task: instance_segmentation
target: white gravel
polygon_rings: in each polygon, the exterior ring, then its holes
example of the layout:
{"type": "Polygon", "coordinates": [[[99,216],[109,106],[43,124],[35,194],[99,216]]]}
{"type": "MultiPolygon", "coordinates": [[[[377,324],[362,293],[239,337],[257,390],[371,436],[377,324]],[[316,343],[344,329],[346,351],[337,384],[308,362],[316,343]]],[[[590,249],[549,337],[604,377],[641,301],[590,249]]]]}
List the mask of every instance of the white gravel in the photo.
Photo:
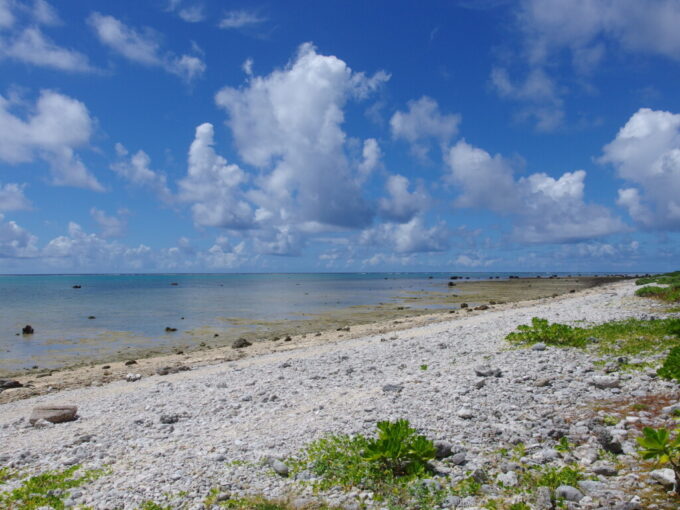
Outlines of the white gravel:
{"type": "MultiPolygon", "coordinates": [[[[0,465],[12,465],[31,472],[62,468],[77,463],[87,467],[109,466],[111,473],[75,492],[71,502],[101,508],[136,508],[144,500],[162,501],[165,495],[183,493],[182,499],[197,507],[212,487],[231,493],[258,493],[280,496],[301,488],[294,480],[280,477],[260,462],[269,455],[284,460],[309,442],[328,433],[372,433],[378,420],[405,418],[426,435],[465,448],[472,467],[476,454],[519,439],[529,443],[541,440],[555,427],[565,426],[563,418],[593,401],[623,394],[644,395],[670,388],[669,383],[644,376],[618,375],[621,387],[597,389],[590,380],[603,374],[593,369],[592,358],[578,350],[509,350],[503,336],[536,316],[567,323],[575,321],[602,322],[634,316],[650,316],[650,302],[633,297],[635,285],[628,281],[571,295],[563,299],[512,310],[495,311],[391,334],[361,338],[199,368],[191,371],[63,392],[0,405],[0,465]],[[27,424],[32,407],[39,404],[73,404],[79,407],[79,420],[38,429],[27,424]],[[481,363],[502,370],[502,377],[478,377],[473,368],[481,363]],[[383,391],[387,384],[395,385],[398,391],[383,391]]],[[[337,502],[345,496],[329,495],[337,502]]]]}

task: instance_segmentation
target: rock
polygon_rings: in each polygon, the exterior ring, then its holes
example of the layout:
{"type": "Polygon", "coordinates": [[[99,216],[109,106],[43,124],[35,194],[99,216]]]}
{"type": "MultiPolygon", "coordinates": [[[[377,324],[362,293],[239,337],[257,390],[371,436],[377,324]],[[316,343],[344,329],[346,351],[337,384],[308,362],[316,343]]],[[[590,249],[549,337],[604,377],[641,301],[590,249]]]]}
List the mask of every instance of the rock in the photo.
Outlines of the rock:
{"type": "Polygon", "coordinates": [[[177,328],[171,327],[166,327],[165,330],[165,332],[176,332],[177,330],[177,328]]]}
{"type": "Polygon", "coordinates": [[[603,483],[598,481],[592,480],[582,480],[578,482],[579,489],[586,494],[591,494],[600,491],[607,486],[603,483]]]}
{"type": "Polygon", "coordinates": [[[586,339],[589,343],[599,343],[600,341],[600,339],[596,337],[592,336],[591,336],[586,339]]]}
{"type": "Polygon", "coordinates": [[[606,476],[614,476],[618,474],[618,470],[611,464],[607,462],[602,461],[598,461],[592,465],[591,470],[596,474],[606,476]]]}
{"type": "Polygon", "coordinates": [[[550,488],[541,486],[536,489],[535,509],[539,510],[552,510],[553,507],[550,488]]]}
{"type": "Polygon", "coordinates": [[[128,373],[125,378],[126,381],[130,382],[134,382],[139,381],[142,377],[142,375],[137,373],[137,374],[132,373],[128,373]]]}
{"type": "Polygon", "coordinates": [[[23,386],[19,381],[6,379],[0,379],[0,391],[2,391],[6,389],[17,388],[23,387],[23,386]]]}
{"type": "Polygon", "coordinates": [[[171,367],[165,366],[167,367],[160,367],[156,369],[156,374],[163,376],[167,375],[191,370],[189,366],[178,365],[180,366],[171,367]]]}
{"type": "Polygon", "coordinates": [[[290,342],[292,341],[292,337],[291,336],[287,336],[284,338],[284,342],[290,342]]]}
{"type": "Polygon", "coordinates": [[[673,470],[669,468],[665,468],[661,469],[658,469],[650,472],[649,475],[652,479],[663,486],[667,490],[672,490],[675,484],[675,478],[673,470]]]}
{"type": "Polygon", "coordinates": [[[618,377],[606,376],[597,376],[590,379],[589,384],[596,387],[596,388],[603,389],[620,388],[620,381],[618,377]]]}
{"type": "Polygon", "coordinates": [[[564,499],[568,501],[579,502],[584,497],[583,493],[579,490],[571,486],[565,485],[560,485],[555,491],[555,499],[564,499]]]}
{"type": "Polygon", "coordinates": [[[482,377],[486,377],[490,376],[501,377],[503,372],[498,368],[494,368],[487,364],[482,364],[484,365],[479,365],[474,368],[476,375],[482,377]]]}
{"type": "Polygon", "coordinates": [[[458,496],[447,496],[445,500],[443,501],[442,506],[445,508],[455,508],[459,506],[461,502],[461,498],[458,496]]]}
{"type": "Polygon", "coordinates": [[[441,482],[440,484],[437,480],[430,478],[426,479],[423,479],[419,481],[420,486],[432,492],[441,491],[442,487],[441,482]]]}
{"type": "Polygon", "coordinates": [[[488,310],[489,308],[489,306],[487,305],[480,305],[476,307],[473,309],[482,311],[484,310],[488,310]]]}
{"type": "Polygon", "coordinates": [[[643,510],[643,509],[640,503],[636,501],[629,501],[631,502],[627,502],[619,504],[613,507],[613,510],[643,510]]]}
{"type": "Polygon", "coordinates": [[[88,320],[92,320],[96,319],[96,317],[92,315],[90,315],[89,317],[88,315],[88,320]]]}
{"type": "Polygon", "coordinates": [[[615,454],[619,454],[623,453],[623,449],[621,444],[619,440],[614,439],[612,435],[607,428],[600,426],[593,429],[593,433],[602,447],[605,450],[615,454]]]}
{"type": "Polygon", "coordinates": [[[44,420],[50,423],[61,423],[77,420],[77,406],[69,405],[63,406],[41,405],[33,408],[29,421],[33,425],[40,420],[44,420]]]}
{"type": "Polygon", "coordinates": [[[451,456],[449,460],[450,464],[455,465],[453,466],[460,465],[466,462],[466,453],[464,452],[458,452],[451,456]]]}
{"type": "Polygon", "coordinates": [[[124,363],[125,366],[137,365],[137,361],[135,360],[129,360],[124,363]]]}
{"type": "Polygon", "coordinates": [[[539,343],[534,344],[531,349],[534,351],[545,351],[547,347],[545,343],[541,342],[537,342],[539,343]]]}
{"type": "Polygon", "coordinates": [[[72,288],[75,289],[81,289],[82,287],[81,285],[77,284],[75,285],[73,285],[72,288]]]}
{"type": "Polygon", "coordinates": [[[462,309],[468,308],[469,305],[466,303],[461,303],[460,306],[461,310],[462,309]]]}
{"type": "Polygon", "coordinates": [[[446,441],[438,440],[433,442],[436,449],[435,457],[438,459],[442,459],[448,457],[452,455],[452,444],[446,441]]]}
{"type": "Polygon", "coordinates": [[[34,329],[31,325],[27,325],[22,328],[22,334],[25,335],[29,335],[34,334],[34,329]]]}
{"type": "Polygon", "coordinates": [[[386,393],[390,393],[391,392],[396,393],[400,393],[403,389],[403,385],[393,384],[387,384],[382,387],[382,391],[386,393]]]}
{"type": "Polygon", "coordinates": [[[232,348],[237,349],[248,347],[252,345],[253,344],[244,338],[239,338],[232,343],[232,348]]]}
{"type": "Polygon", "coordinates": [[[551,380],[546,378],[543,378],[536,380],[534,384],[535,387],[547,387],[552,385],[551,380]]]}
{"type": "Polygon", "coordinates": [[[497,477],[497,482],[503,484],[504,487],[514,487],[518,485],[519,481],[517,475],[515,471],[507,471],[509,472],[499,474],[497,477]]]}
{"type": "Polygon", "coordinates": [[[456,413],[459,418],[466,419],[470,419],[474,417],[474,413],[473,412],[470,408],[464,408],[466,407],[462,408],[456,413]]]}
{"type": "Polygon", "coordinates": [[[281,476],[286,477],[289,475],[289,470],[288,466],[281,461],[276,459],[272,459],[270,463],[270,467],[278,474],[281,476]]]}
{"type": "Polygon", "coordinates": [[[162,424],[173,424],[177,423],[180,419],[182,415],[176,414],[164,414],[160,416],[159,421],[162,424]]]}
{"type": "Polygon", "coordinates": [[[475,387],[476,389],[480,389],[484,387],[486,384],[486,380],[484,379],[480,379],[475,383],[475,387]]]}

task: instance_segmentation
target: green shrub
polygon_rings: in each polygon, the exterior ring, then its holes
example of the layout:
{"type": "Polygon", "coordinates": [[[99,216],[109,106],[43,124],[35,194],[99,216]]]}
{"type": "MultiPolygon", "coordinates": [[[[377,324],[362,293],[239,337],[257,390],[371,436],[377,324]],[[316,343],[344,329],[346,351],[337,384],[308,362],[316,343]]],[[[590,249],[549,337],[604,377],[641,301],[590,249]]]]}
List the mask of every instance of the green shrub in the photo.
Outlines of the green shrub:
{"type": "Polygon", "coordinates": [[[680,283],[680,271],[674,271],[676,272],[667,273],[659,275],[641,278],[636,280],[636,285],[646,285],[651,283],[666,284],[671,284],[669,285],[680,283]]]}
{"type": "Polygon", "coordinates": [[[640,446],[639,452],[643,459],[655,459],[661,464],[669,464],[673,470],[675,475],[675,491],[680,494],[680,429],[674,430],[674,437],[671,437],[669,432],[666,428],[654,429],[646,426],[643,430],[643,436],[637,439],[640,446]]]}
{"type": "Polygon", "coordinates": [[[662,366],[657,372],[660,377],[667,379],[674,380],[680,383],[680,346],[672,348],[664,361],[662,366]]]}
{"type": "Polygon", "coordinates": [[[517,327],[518,331],[507,335],[506,339],[512,343],[529,345],[541,342],[549,345],[563,347],[582,347],[586,345],[587,341],[582,328],[573,327],[566,325],[557,323],[549,324],[548,320],[534,317],[530,325],[521,325],[517,327]]]}

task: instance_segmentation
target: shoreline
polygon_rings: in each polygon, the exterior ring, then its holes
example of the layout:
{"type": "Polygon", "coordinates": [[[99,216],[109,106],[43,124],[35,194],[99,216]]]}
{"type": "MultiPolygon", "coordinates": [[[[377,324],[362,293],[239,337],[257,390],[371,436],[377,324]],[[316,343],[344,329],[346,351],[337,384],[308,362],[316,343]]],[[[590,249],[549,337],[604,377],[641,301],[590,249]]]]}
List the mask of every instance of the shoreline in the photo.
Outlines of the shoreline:
{"type": "MultiPolygon", "coordinates": [[[[549,302],[558,302],[566,297],[588,293],[615,282],[629,279],[616,276],[587,276],[589,277],[523,278],[496,281],[456,282],[454,295],[445,288],[440,292],[425,292],[418,296],[400,296],[400,302],[390,304],[381,311],[382,303],[374,307],[352,307],[342,310],[336,316],[319,314],[319,318],[305,321],[285,320],[270,331],[253,331],[245,334],[240,330],[230,337],[221,332],[222,336],[217,344],[195,343],[191,349],[177,349],[173,352],[160,353],[155,350],[127,352],[118,356],[89,360],[59,368],[0,372],[0,379],[17,380],[23,387],[0,391],[0,404],[66,389],[103,385],[126,378],[128,374],[150,376],[165,368],[168,372],[189,370],[202,366],[239,360],[248,357],[309,347],[320,344],[400,331],[435,323],[455,320],[492,311],[500,311],[549,302]],[[239,349],[232,348],[233,341],[240,336],[250,341],[252,345],[239,349]],[[417,308],[418,304],[442,306],[440,309],[417,308]],[[470,305],[467,309],[455,308],[464,302],[470,305]],[[531,299],[517,299],[523,294],[529,294],[531,299]],[[482,304],[486,306],[485,310],[473,309],[482,304]],[[370,320],[377,315],[383,320],[370,320]]],[[[212,330],[202,330],[200,338],[210,339],[217,333],[212,330]]]]}
{"type": "MultiPolygon", "coordinates": [[[[453,320],[425,321],[413,327],[364,335],[353,327],[347,336],[323,342],[314,337],[230,362],[207,363],[177,374],[145,376],[135,382],[116,380],[102,386],[72,388],[0,405],[0,464],[31,473],[81,464],[86,469],[106,469],[106,474],[72,494],[67,505],[136,510],[147,500],[175,508],[197,508],[211,492],[229,500],[247,495],[327,503],[348,508],[380,508],[381,504],[362,492],[333,490],[315,492],[295,477],[279,477],[266,463],[271,457],[287,462],[312,441],[330,434],[374,434],[376,421],[404,418],[429,438],[450,443],[465,460],[435,460],[437,483],[453,485],[465,481],[477,469],[488,473],[487,491],[498,491],[492,481],[506,475],[508,462],[498,451],[521,445],[525,455],[516,462],[537,470],[576,464],[595,480],[577,488],[587,494],[573,509],[615,508],[630,501],[656,502],[658,510],[678,507],[635,460],[635,440],[640,426],[657,426],[670,418],[660,408],[679,404],[678,384],[659,379],[650,372],[616,372],[605,377],[599,355],[576,349],[517,349],[504,342],[505,335],[536,316],[563,323],[593,323],[663,315],[664,305],[634,296],[635,283],[624,281],[540,301],[507,304],[485,311],[468,312],[453,320]],[[33,405],[78,405],[79,420],[36,428],[26,422],[33,405]],[[621,443],[623,450],[616,463],[598,459],[598,431],[602,426],[621,443]],[[481,363],[502,371],[502,375],[485,377],[475,373],[481,363]],[[557,452],[555,430],[573,445],[568,452],[557,452]],[[636,405],[652,402],[658,407],[654,414],[636,405]],[[616,385],[600,385],[602,378],[616,380],[616,385]],[[605,463],[609,474],[594,474],[605,463]]],[[[468,496],[462,506],[480,508],[489,493],[468,496]]]]}

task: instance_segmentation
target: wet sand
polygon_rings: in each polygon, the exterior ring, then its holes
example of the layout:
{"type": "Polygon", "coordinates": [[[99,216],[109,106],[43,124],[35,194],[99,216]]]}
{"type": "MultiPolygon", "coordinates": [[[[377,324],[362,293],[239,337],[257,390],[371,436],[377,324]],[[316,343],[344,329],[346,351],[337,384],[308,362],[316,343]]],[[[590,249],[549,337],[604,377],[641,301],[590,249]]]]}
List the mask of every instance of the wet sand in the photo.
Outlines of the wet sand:
{"type": "Polygon", "coordinates": [[[0,374],[18,380],[25,387],[6,390],[0,394],[0,403],[16,400],[69,388],[103,384],[124,378],[128,373],[150,375],[165,367],[174,368],[220,363],[263,354],[303,348],[313,345],[373,335],[389,336],[392,332],[485,312],[472,309],[483,304],[494,310],[517,308],[530,303],[558,300],[563,296],[579,292],[593,292],[588,290],[601,285],[621,280],[621,277],[566,277],[562,278],[535,278],[481,281],[452,281],[455,285],[450,287],[447,281],[442,281],[441,290],[400,295],[398,303],[383,303],[376,306],[340,308],[324,314],[307,314],[296,320],[257,322],[238,318],[224,318],[225,329],[205,328],[184,332],[187,341],[185,346],[165,352],[154,349],[126,349],[107,359],[89,359],[74,363],[57,370],[37,370],[30,373],[0,374]],[[247,338],[254,345],[241,349],[234,349],[231,345],[236,338],[247,338]],[[468,308],[460,308],[462,303],[469,304],[468,308]],[[136,363],[126,365],[132,359],[136,363]]]}

